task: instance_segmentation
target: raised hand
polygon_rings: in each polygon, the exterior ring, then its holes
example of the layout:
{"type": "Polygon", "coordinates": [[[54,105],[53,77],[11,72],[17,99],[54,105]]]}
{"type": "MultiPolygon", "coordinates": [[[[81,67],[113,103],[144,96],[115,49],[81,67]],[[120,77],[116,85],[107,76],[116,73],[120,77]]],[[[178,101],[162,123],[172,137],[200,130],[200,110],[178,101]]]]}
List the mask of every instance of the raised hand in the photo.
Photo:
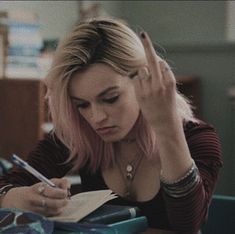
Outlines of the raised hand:
{"type": "Polygon", "coordinates": [[[169,127],[179,121],[176,105],[176,84],[175,77],[168,64],[157,55],[150,39],[146,32],[142,32],[140,35],[141,40],[144,48],[147,61],[147,66],[139,68],[137,75],[133,79],[134,84],[137,98],[142,112],[147,121],[157,130],[162,127],[169,127]]]}

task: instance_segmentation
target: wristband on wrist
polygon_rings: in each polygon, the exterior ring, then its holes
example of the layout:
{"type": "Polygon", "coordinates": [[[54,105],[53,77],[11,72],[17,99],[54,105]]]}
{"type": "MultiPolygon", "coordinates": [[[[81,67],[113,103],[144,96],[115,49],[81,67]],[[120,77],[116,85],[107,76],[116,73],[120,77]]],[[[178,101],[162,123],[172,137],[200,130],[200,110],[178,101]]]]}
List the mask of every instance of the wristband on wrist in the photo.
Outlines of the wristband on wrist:
{"type": "Polygon", "coordinates": [[[15,187],[16,186],[11,185],[13,184],[9,184],[7,185],[6,185],[1,188],[0,189],[0,198],[4,196],[9,190],[15,187]]]}

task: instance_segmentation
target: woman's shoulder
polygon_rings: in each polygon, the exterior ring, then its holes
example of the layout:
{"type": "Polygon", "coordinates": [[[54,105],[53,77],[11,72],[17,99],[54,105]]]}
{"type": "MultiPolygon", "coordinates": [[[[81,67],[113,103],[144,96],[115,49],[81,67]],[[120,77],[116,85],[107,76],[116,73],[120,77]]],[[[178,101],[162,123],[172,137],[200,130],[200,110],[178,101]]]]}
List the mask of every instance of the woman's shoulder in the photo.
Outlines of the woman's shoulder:
{"type": "Polygon", "coordinates": [[[69,162],[65,165],[66,160],[70,157],[69,156],[70,151],[56,135],[55,133],[51,132],[45,135],[35,146],[29,153],[27,158],[29,163],[35,166],[36,167],[38,166],[34,164],[40,162],[43,164],[48,165],[59,165],[60,165],[66,169],[67,169],[67,164],[69,168],[70,166],[69,162]]]}
{"type": "Polygon", "coordinates": [[[53,154],[54,158],[61,158],[61,160],[63,160],[69,156],[69,152],[70,152],[68,148],[57,136],[54,132],[50,132],[46,134],[45,134],[43,138],[36,144],[29,154],[29,156],[32,156],[39,155],[47,157],[48,156],[52,157],[53,154]]]}
{"type": "Polygon", "coordinates": [[[184,124],[184,128],[186,140],[190,149],[194,151],[194,153],[196,152],[201,154],[205,153],[206,155],[210,154],[212,155],[216,155],[220,156],[222,152],[221,151],[221,147],[220,138],[216,130],[213,125],[208,123],[201,120],[198,120],[194,121],[189,121],[184,124]]]}
{"type": "Polygon", "coordinates": [[[184,128],[186,140],[190,150],[192,158],[194,158],[195,161],[198,167],[200,167],[199,161],[200,162],[204,164],[207,163],[209,166],[215,168],[213,169],[219,168],[223,165],[222,158],[222,152],[220,140],[219,136],[216,130],[213,125],[208,123],[201,120],[198,120],[194,121],[189,121],[184,124],[184,128]]]}
{"type": "Polygon", "coordinates": [[[193,132],[210,131],[216,132],[216,131],[215,127],[211,124],[206,122],[199,119],[197,119],[193,120],[185,121],[183,125],[185,133],[188,134],[193,132]]]}
{"type": "Polygon", "coordinates": [[[63,150],[68,150],[68,149],[64,143],[60,140],[56,134],[57,133],[55,133],[51,131],[52,132],[50,132],[46,134],[45,134],[44,138],[39,141],[39,145],[46,145],[44,146],[48,145],[53,146],[56,148],[65,149],[63,150]]]}

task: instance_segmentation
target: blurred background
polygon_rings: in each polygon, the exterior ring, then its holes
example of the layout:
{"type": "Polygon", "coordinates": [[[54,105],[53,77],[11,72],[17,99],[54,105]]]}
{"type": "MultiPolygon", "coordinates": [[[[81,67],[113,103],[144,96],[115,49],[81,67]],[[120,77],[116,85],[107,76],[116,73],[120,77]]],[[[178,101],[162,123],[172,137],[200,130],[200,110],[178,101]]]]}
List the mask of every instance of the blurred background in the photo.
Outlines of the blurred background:
{"type": "Polygon", "coordinates": [[[235,195],[235,2],[231,1],[0,1],[0,37],[0,57],[0,156],[7,159],[11,151],[26,153],[23,148],[27,145],[27,151],[42,135],[41,129],[47,130],[51,126],[41,122],[47,122],[47,111],[44,107],[40,109],[43,102],[43,87],[40,81],[45,75],[50,65],[57,42],[65,36],[79,19],[87,17],[100,15],[117,17],[126,20],[133,29],[137,32],[143,29],[149,33],[156,48],[172,66],[176,75],[187,93],[187,86],[190,90],[189,95],[195,102],[197,116],[214,125],[221,139],[224,165],[216,188],[216,193],[227,195],[235,195]],[[15,19],[19,22],[33,25],[33,30],[27,28],[23,30],[9,30],[13,26],[7,20],[15,19]],[[23,66],[19,60],[22,56],[27,56],[31,64],[26,66],[31,69],[27,74],[20,73],[19,68],[23,66]],[[26,42],[33,45],[31,49],[16,58],[16,48],[15,44],[19,43],[22,48],[28,46],[22,45],[26,42]],[[13,143],[13,138],[18,135],[22,142],[17,140],[13,143]],[[38,60],[33,64],[31,55],[38,60]],[[21,93],[25,93],[19,105],[21,93]],[[24,109],[25,116],[19,117],[24,109]],[[16,59],[19,64],[14,68],[16,59]],[[29,108],[33,101],[35,102],[32,108],[29,108]],[[19,126],[23,124],[24,128],[20,130],[19,126]],[[22,37],[21,43],[16,38],[22,37]],[[22,83],[22,81],[26,79],[28,83],[22,83]],[[38,69],[32,71],[31,67],[38,69]],[[14,100],[11,99],[14,93],[14,100]],[[31,42],[30,38],[35,38],[31,42]],[[11,112],[15,114],[6,114],[11,112]]]}

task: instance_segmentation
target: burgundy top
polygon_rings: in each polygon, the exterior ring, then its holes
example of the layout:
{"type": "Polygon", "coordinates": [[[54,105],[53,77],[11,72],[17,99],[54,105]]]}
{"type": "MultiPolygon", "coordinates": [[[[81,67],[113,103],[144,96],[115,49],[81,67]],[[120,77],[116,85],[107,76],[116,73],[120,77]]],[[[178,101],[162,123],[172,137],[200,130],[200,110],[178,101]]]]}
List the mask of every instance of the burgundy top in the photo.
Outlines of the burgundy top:
{"type": "MultiPolygon", "coordinates": [[[[167,195],[162,188],[160,190],[153,199],[145,202],[133,202],[120,197],[109,202],[113,204],[138,206],[141,210],[143,215],[147,217],[149,223],[149,227],[175,231],[178,233],[185,233],[189,234],[197,233],[200,228],[201,224],[205,221],[212,196],[218,176],[219,169],[222,165],[220,143],[217,135],[213,127],[203,122],[194,123],[189,121],[184,128],[186,138],[192,158],[193,158],[199,170],[200,176],[200,182],[194,190],[189,194],[181,198],[173,198],[167,195]]],[[[62,164],[68,157],[69,151],[58,139],[49,134],[44,139],[40,141],[33,151],[29,154],[28,163],[49,178],[62,177],[66,175],[71,168],[71,164],[62,164]]],[[[24,186],[31,185],[39,181],[36,178],[24,170],[19,168],[13,168],[6,176],[0,177],[0,188],[9,183],[18,186],[24,186]]],[[[82,182],[82,190],[87,191],[103,189],[107,189],[105,182],[99,169],[95,174],[91,174],[86,168],[82,168],[79,172],[82,182]]]]}

